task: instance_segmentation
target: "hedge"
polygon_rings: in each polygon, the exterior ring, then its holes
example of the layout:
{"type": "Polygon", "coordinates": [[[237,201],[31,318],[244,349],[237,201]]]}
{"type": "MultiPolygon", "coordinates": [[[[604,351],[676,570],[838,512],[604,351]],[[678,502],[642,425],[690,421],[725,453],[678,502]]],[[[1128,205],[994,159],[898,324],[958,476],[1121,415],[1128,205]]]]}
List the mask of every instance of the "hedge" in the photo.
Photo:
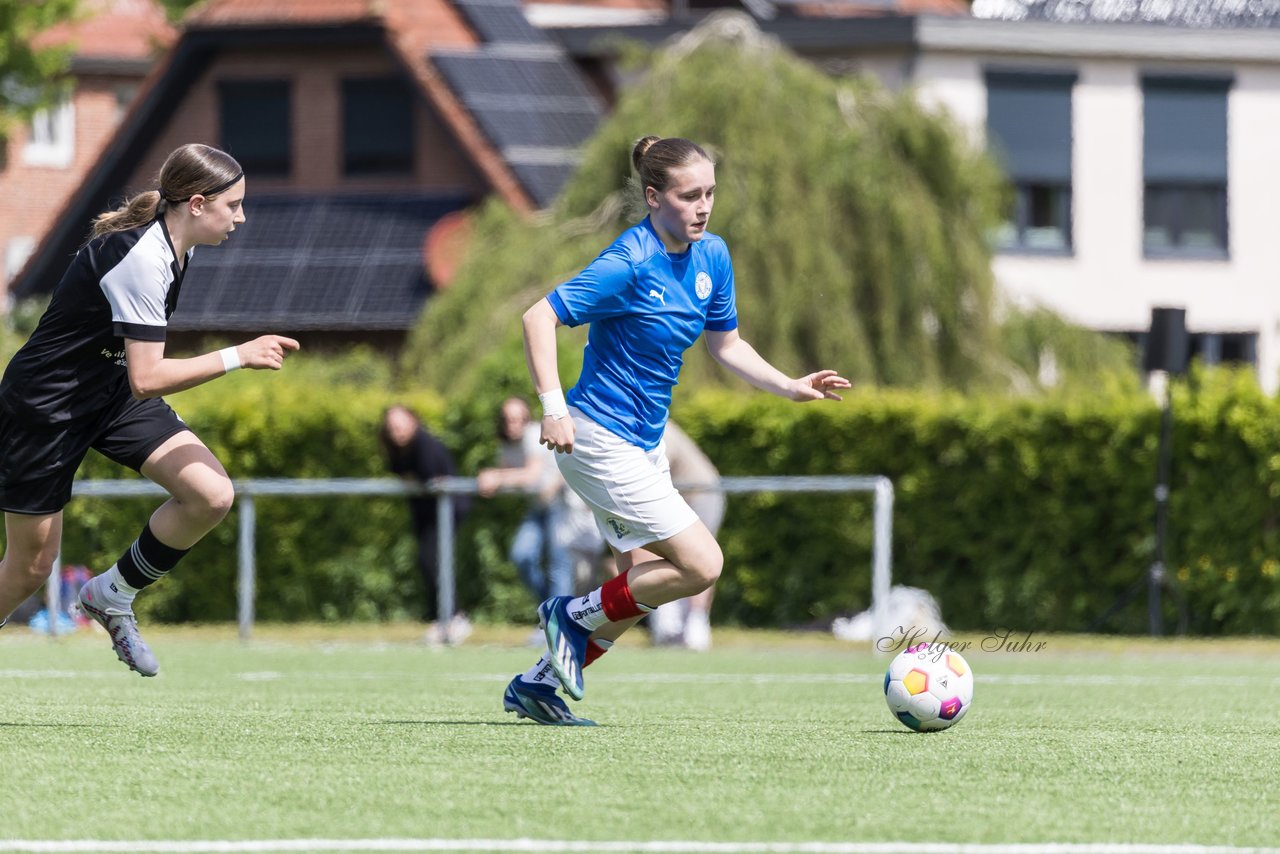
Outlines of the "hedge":
{"type": "MultiPolygon", "coordinates": [[[[1153,556],[1154,487],[1160,411],[1149,397],[1119,394],[1084,400],[968,398],[870,389],[857,391],[840,404],[794,404],[751,391],[679,395],[674,414],[727,475],[884,474],[896,487],[893,547],[895,582],[926,588],[940,600],[945,620],[956,629],[1014,628],[1056,632],[1086,630],[1146,573],[1153,556]]],[[[1277,503],[1280,499],[1280,405],[1263,395],[1250,375],[1212,374],[1176,386],[1168,559],[1175,588],[1164,597],[1170,627],[1184,614],[1191,633],[1275,633],[1280,630],[1280,563],[1277,548],[1277,503]]],[[[396,395],[379,379],[321,384],[247,372],[170,399],[236,478],[383,476],[375,435],[382,408],[394,400],[409,401],[455,450],[465,474],[491,462],[496,454],[492,414],[514,381],[497,383],[487,398],[451,402],[429,394],[396,395]]],[[[262,498],[258,503],[258,616],[265,620],[380,620],[422,616],[406,507],[400,499],[262,498]]],[[[721,535],[727,559],[715,606],[717,623],[798,627],[868,607],[872,501],[869,496],[733,496],[721,535]]],[[[530,620],[533,606],[504,555],[522,506],[518,496],[477,502],[458,539],[459,605],[482,620],[530,620]]],[[[234,514],[194,550],[177,572],[138,601],[148,618],[170,621],[217,621],[234,619],[235,523],[234,514]]],[[[154,508],[154,500],[75,500],[68,509],[63,560],[101,569],[115,559],[154,508]]],[[[1145,592],[1100,627],[1117,632],[1146,629],[1145,592]]],[[[93,454],[80,476],[120,477],[123,470],[93,454]]]]}

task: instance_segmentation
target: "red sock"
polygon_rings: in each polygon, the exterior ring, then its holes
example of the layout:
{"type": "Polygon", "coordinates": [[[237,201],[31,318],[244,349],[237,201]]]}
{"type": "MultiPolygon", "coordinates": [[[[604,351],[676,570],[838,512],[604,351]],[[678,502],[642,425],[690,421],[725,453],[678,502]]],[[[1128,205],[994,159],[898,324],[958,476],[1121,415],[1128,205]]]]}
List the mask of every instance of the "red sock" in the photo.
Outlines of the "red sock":
{"type": "Polygon", "coordinates": [[[610,622],[616,622],[640,616],[653,610],[637,603],[632,595],[628,582],[629,573],[623,573],[604,583],[601,588],[601,602],[605,615],[610,622]]]}
{"type": "Polygon", "coordinates": [[[583,667],[588,666],[607,652],[608,648],[600,645],[596,640],[589,640],[587,646],[583,667]]]}

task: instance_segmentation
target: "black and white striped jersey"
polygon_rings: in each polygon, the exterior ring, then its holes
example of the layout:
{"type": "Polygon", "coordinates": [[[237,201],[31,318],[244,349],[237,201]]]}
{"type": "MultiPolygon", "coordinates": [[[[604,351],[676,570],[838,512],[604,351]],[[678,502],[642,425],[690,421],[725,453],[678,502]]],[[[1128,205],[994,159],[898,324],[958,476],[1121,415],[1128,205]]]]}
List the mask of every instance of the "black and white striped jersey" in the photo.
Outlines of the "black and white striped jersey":
{"type": "Polygon", "coordinates": [[[131,394],[126,371],[124,340],[165,341],[168,320],[176,306],[185,267],[179,264],[163,217],[148,224],[95,238],[80,249],[54,291],[50,304],[30,338],[10,361],[0,382],[0,401],[14,416],[32,423],[57,423],[77,419],[131,394]]]}

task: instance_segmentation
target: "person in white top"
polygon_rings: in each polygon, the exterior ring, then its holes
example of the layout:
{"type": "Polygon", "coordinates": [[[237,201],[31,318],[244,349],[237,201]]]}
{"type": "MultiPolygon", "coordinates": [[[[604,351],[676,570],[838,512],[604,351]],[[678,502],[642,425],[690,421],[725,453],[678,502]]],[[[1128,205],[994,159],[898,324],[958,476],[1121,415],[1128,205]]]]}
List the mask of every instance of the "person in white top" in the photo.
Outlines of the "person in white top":
{"type": "MultiPolygon", "coordinates": [[[[672,482],[713,536],[717,534],[724,517],[726,502],[725,494],[720,490],[720,473],[714,464],[695,442],[673,420],[668,420],[663,437],[672,482]]],[[[648,617],[652,643],[660,645],[681,645],[694,651],[707,651],[711,645],[710,612],[714,595],[713,586],[695,595],[658,606],[648,617]]]]}

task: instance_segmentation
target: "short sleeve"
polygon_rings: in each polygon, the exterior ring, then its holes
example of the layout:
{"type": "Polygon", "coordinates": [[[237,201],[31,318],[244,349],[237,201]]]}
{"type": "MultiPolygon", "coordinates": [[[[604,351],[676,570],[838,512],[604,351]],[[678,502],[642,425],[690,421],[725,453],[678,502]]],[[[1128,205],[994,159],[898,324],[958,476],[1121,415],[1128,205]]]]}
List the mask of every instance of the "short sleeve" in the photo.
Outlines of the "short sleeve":
{"type": "Polygon", "coordinates": [[[171,279],[171,272],[164,258],[139,250],[140,243],[101,278],[100,286],[111,307],[114,333],[118,336],[147,341],[165,341],[167,328],[166,305],[167,290],[171,279]]]}
{"type": "Polygon", "coordinates": [[[575,326],[623,313],[627,307],[629,293],[636,277],[634,266],[623,248],[614,246],[605,251],[577,276],[553,290],[548,298],[560,321],[567,326],[575,326]]]}

